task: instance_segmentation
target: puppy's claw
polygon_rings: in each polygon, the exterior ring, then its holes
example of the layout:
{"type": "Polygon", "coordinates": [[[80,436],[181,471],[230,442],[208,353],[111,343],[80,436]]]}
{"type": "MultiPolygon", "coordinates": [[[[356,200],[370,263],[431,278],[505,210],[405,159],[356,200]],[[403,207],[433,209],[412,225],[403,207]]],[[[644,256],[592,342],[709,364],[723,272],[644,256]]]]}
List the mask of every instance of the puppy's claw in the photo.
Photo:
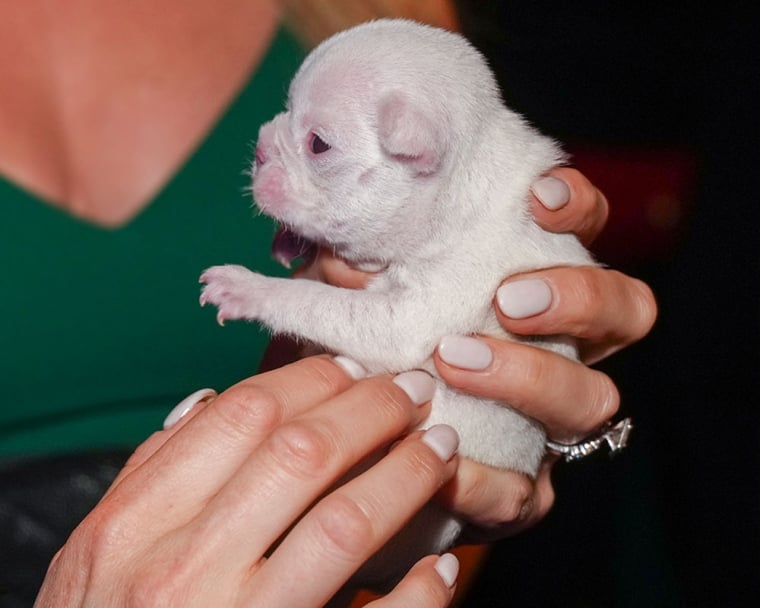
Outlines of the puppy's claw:
{"type": "Polygon", "coordinates": [[[286,269],[291,271],[292,265],[290,260],[288,257],[279,255],[274,255],[274,260],[286,269]]]}
{"type": "Polygon", "coordinates": [[[264,278],[241,266],[233,265],[211,267],[202,273],[200,282],[205,283],[201,290],[199,301],[201,306],[212,305],[217,308],[216,320],[220,326],[224,326],[226,321],[244,319],[252,320],[258,318],[261,308],[261,302],[264,294],[259,287],[260,283],[265,282],[264,278]]]}

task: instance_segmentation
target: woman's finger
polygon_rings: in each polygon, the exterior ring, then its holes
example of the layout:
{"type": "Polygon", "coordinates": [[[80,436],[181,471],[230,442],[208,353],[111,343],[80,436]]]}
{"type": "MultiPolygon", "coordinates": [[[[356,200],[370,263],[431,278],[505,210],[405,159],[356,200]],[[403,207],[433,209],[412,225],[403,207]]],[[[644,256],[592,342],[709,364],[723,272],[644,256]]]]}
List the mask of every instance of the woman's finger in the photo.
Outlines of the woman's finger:
{"type": "Polygon", "coordinates": [[[458,444],[458,437],[451,427],[438,425],[401,443],[369,470],[340,487],[319,502],[292,530],[256,574],[252,582],[251,597],[256,597],[262,605],[298,606],[327,601],[365,561],[392,537],[434,494],[454,472],[456,464],[454,457],[458,444]],[[289,573],[310,585],[283,585],[283,573],[289,573]]]}
{"type": "MultiPolygon", "coordinates": [[[[168,440],[218,396],[215,390],[206,388],[196,391],[184,398],[170,411],[164,422],[162,431],[155,432],[135,450],[111,486],[109,492],[130,472],[144,463],[164,445],[168,440]]],[[[268,391],[283,404],[283,415],[287,417],[287,411],[290,407],[294,413],[299,411],[303,404],[311,402],[319,393],[314,393],[298,382],[288,384],[281,381],[282,373],[266,373],[250,378],[239,383],[233,390],[239,392],[251,389],[268,391]]],[[[364,375],[364,371],[354,362],[344,357],[335,357],[333,361],[353,378],[358,379],[364,375]]],[[[297,378],[308,378],[313,374],[317,380],[324,377],[321,367],[299,366],[299,371],[305,374],[297,378]]],[[[296,368],[290,368],[283,373],[289,374],[296,368]]]]}
{"type": "Polygon", "coordinates": [[[355,381],[341,361],[322,356],[307,359],[244,381],[227,390],[199,411],[191,413],[179,428],[161,431],[150,438],[149,442],[161,443],[145,447],[153,453],[138,468],[134,468],[114,485],[104,500],[110,500],[118,489],[118,501],[120,505],[130,504],[131,509],[119,509],[127,517],[144,518],[143,531],[149,526],[162,530],[165,524],[161,516],[172,517],[175,523],[192,518],[212,495],[217,493],[263,439],[282,423],[349,388],[355,381]],[[144,515],[155,511],[154,504],[174,504],[173,512],[159,511],[159,517],[144,515]]]}
{"type": "Polygon", "coordinates": [[[121,481],[125,477],[145,462],[162,447],[164,443],[195,415],[218,395],[214,389],[201,389],[194,392],[183,399],[173,408],[165,420],[163,430],[155,432],[136,448],[111,484],[105,495],[109,494],[121,481]]]}
{"type": "Polygon", "coordinates": [[[532,272],[512,277],[496,291],[496,308],[501,324],[510,332],[522,335],[568,335],[578,338],[581,357],[586,363],[593,363],[644,337],[654,324],[657,312],[656,301],[650,288],[643,282],[613,270],[594,267],[565,267],[532,272]]]}
{"type": "Polygon", "coordinates": [[[505,402],[543,423],[549,436],[555,441],[572,442],[592,432],[616,413],[619,405],[619,394],[613,382],[605,374],[553,352],[530,345],[484,337],[447,336],[439,344],[434,356],[436,367],[447,384],[470,394],[505,402]]]}
{"type": "Polygon", "coordinates": [[[435,380],[425,372],[411,371],[392,378],[387,376],[371,378],[357,384],[315,408],[278,427],[265,439],[186,530],[195,543],[210,547],[220,538],[220,531],[229,530],[222,537],[224,545],[217,547],[220,561],[247,566],[253,557],[258,558],[308,509],[310,505],[352,467],[423,420],[430,411],[426,406],[435,392],[435,380]]]}
{"type": "Polygon", "coordinates": [[[545,176],[534,183],[531,189],[532,196],[531,211],[538,224],[546,230],[557,233],[571,232],[577,235],[581,242],[588,245],[597,237],[606,223],[609,213],[609,205],[605,196],[581,173],[575,169],[567,167],[560,167],[552,170],[545,176]]]}
{"type": "Polygon", "coordinates": [[[307,278],[320,281],[338,287],[352,289],[363,289],[373,274],[349,266],[344,260],[338,257],[328,249],[320,248],[316,257],[311,263],[298,269],[293,275],[297,278],[307,278]]]}
{"type": "Polygon", "coordinates": [[[510,470],[493,467],[465,458],[461,458],[454,478],[443,487],[436,497],[437,501],[471,523],[483,528],[494,528],[510,523],[518,522],[528,517],[531,507],[534,491],[534,481],[527,476],[510,470]]]}
{"type": "Polygon", "coordinates": [[[459,567],[458,559],[451,553],[440,556],[427,556],[419,561],[388,595],[384,597],[366,604],[366,608],[435,608],[448,606],[453,598],[459,567]]]}
{"type": "MultiPolygon", "coordinates": [[[[459,540],[462,544],[483,544],[514,535],[533,526],[546,516],[554,503],[555,495],[551,480],[551,470],[558,457],[554,455],[546,455],[536,478],[532,483],[532,492],[524,500],[518,517],[484,524],[480,519],[471,519],[462,536],[459,540]]],[[[501,472],[496,471],[487,475],[491,481],[495,481],[501,472]]],[[[508,493],[509,485],[501,486],[503,490],[508,493]]],[[[461,459],[458,472],[466,460],[461,459]]],[[[476,462],[473,466],[484,467],[476,462]]]]}

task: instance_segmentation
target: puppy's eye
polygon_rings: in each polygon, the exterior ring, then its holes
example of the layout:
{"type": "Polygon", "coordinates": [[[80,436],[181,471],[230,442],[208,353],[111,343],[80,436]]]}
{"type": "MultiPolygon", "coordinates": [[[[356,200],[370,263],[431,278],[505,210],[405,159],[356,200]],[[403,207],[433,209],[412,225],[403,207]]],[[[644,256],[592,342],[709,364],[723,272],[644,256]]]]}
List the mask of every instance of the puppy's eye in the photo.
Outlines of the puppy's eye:
{"type": "Polygon", "coordinates": [[[310,146],[311,152],[315,154],[320,154],[325,152],[331,149],[331,146],[324,141],[320,136],[313,132],[311,136],[310,146]]]}

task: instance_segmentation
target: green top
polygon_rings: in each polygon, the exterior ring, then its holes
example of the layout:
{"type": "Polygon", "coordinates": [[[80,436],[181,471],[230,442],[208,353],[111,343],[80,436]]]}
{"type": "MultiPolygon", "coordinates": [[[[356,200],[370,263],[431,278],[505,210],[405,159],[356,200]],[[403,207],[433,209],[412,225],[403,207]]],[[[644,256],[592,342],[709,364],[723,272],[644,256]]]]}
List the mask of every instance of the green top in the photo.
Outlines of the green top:
{"type": "Polygon", "coordinates": [[[198,276],[205,267],[222,263],[240,263],[268,274],[283,273],[268,257],[273,228],[268,220],[255,214],[246,191],[248,179],[245,174],[259,126],[283,108],[288,83],[303,57],[304,51],[286,32],[279,32],[259,68],[196,151],[156,197],[137,217],[119,229],[100,228],[74,217],[0,178],[0,266],[4,275],[0,292],[0,394],[0,456],[137,444],[158,428],[171,407],[193,390],[203,387],[222,389],[255,372],[268,336],[254,324],[232,323],[222,329],[215,323],[215,310],[200,308],[198,276]]]}

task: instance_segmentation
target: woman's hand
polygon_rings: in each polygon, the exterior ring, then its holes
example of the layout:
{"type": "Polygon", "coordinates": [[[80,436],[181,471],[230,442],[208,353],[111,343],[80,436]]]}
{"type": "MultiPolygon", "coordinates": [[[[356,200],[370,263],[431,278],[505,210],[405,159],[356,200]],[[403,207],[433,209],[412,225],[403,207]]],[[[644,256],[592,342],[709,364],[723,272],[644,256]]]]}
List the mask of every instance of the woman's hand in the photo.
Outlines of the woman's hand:
{"type": "MultiPolygon", "coordinates": [[[[570,443],[591,433],[616,414],[620,399],[613,381],[603,373],[549,351],[523,344],[481,337],[452,336],[443,339],[435,355],[436,367],[446,383],[470,393],[507,402],[543,423],[551,440],[570,443]]],[[[568,335],[577,338],[582,362],[594,363],[647,335],[656,318],[656,304],[651,290],[640,281],[613,270],[597,267],[562,267],[512,276],[499,288],[494,302],[498,320],[507,331],[520,335],[568,335]]],[[[535,481],[516,473],[494,469],[462,458],[455,479],[442,490],[441,499],[476,525],[467,541],[487,540],[510,535],[534,524],[544,517],[555,501],[549,472],[559,457],[548,453],[535,481]]],[[[586,244],[590,244],[602,229],[609,213],[607,199],[582,174],[571,168],[557,168],[533,187],[532,213],[541,227],[553,232],[573,232],[586,244]]]]}
{"type": "MultiPolygon", "coordinates": [[[[486,338],[454,336],[445,338],[435,355],[436,368],[448,384],[470,393],[507,402],[546,425],[548,437],[556,441],[573,441],[593,431],[616,414],[620,400],[614,383],[603,373],[549,351],[517,343],[486,338]]],[[[651,290],[642,282],[613,270],[597,267],[561,267],[510,277],[497,292],[494,303],[499,321],[506,330],[519,335],[568,335],[577,338],[582,362],[593,363],[644,337],[656,318],[656,305],[651,290]]],[[[441,500],[480,529],[480,534],[467,540],[484,540],[512,534],[539,521],[550,510],[554,497],[549,473],[557,457],[548,454],[536,480],[462,459],[454,479],[440,493],[441,500]]],[[[603,228],[609,213],[607,198],[580,173],[572,168],[557,168],[534,184],[531,208],[536,221],[547,231],[574,233],[588,246],[603,228]]],[[[360,289],[368,277],[322,251],[310,271],[325,282],[360,289]]]]}
{"type": "MultiPolygon", "coordinates": [[[[202,606],[324,606],[372,553],[386,542],[455,473],[457,436],[450,427],[440,426],[412,434],[370,469],[334,490],[335,481],[364,457],[408,431],[427,416],[434,387],[433,378],[420,371],[355,381],[363,370],[345,358],[313,357],[249,379],[214,397],[214,393],[195,395],[194,404],[183,402],[167,419],[167,429],[156,433],[138,448],[98,506],[88,515],[53,561],[36,605],[57,607],[145,605],[202,606]]],[[[456,558],[448,556],[422,558],[390,594],[374,603],[378,607],[403,605],[445,607],[451,600],[457,567],[456,558]]]]}

